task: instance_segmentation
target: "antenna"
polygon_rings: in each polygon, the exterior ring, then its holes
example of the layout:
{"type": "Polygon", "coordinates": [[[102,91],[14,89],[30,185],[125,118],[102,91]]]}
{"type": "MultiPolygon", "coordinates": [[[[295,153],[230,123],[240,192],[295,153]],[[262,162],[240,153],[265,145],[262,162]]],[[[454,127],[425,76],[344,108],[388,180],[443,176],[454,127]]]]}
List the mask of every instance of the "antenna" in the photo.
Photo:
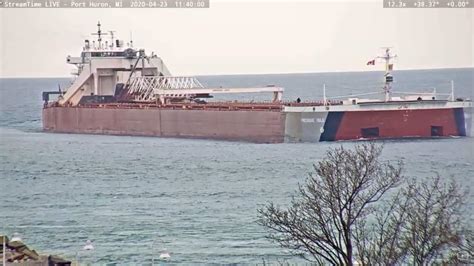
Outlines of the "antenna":
{"type": "Polygon", "coordinates": [[[385,100],[386,102],[390,101],[391,85],[393,81],[393,75],[392,77],[391,72],[393,69],[393,64],[391,64],[391,60],[397,57],[396,55],[392,55],[390,51],[391,47],[381,47],[381,49],[385,49],[385,52],[383,56],[378,56],[377,58],[383,59],[385,62],[385,75],[384,73],[385,80],[385,84],[383,88],[385,95],[385,100]]]}
{"type": "Polygon", "coordinates": [[[455,81],[451,80],[451,93],[450,98],[451,96],[451,101],[454,101],[454,82],[455,81]]]}
{"type": "Polygon", "coordinates": [[[108,31],[111,37],[111,43],[110,48],[113,48],[114,46],[114,35],[115,31],[111,30],[109,31],[108,31]]]}
{"type": "Polygon", "coordinates": [[[327,104],[326,91],[326,85],[324,82],[323,87],[323,96],[324,106],[328,105],[327,104]]]}
{"type": "Polygon", "coordinates": [[[132,31],[130,31],[130,47],[134,48],[133,47],[133,40],[132,31]]]}
{"type": "Polygon", "coordinates": [[[393,63],[391,67],[390,64],[390,60],[396,58],[397,56],[398,55],[393,55],[390,53],[390,49],[393,47],[382,47],[380,48],[385,50],[385,54],[383,56],[379,56],[376,58],[380,58],[385,60],[385,71],[386,71],[385,75],[390,74],[390,70],[391,72],[393,69],[393,63]]]}
{"type": "Polygon", "coordinates": [[[98,37],[98,41],[99,49],[102,49],[101,40],[102,42],[102,35],[109,35],[106,33],[102,33],[101,28],[101,24],[99,20],[97,26],[98,28],[97,33],[93,33],[90,35],[97,35],[98,37]]]}

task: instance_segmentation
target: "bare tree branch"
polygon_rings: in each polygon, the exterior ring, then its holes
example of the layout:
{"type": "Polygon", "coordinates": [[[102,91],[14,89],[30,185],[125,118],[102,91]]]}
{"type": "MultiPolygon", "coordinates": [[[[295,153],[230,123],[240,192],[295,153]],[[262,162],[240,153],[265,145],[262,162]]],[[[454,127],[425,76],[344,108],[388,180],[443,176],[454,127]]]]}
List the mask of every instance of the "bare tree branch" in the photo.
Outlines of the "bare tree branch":
{"type": "Polygon", "coordinates": [[[292,252],[318,264],[353,265],[355,261],[363,265],[390,265],[411,264],[416,265],[439,264],[448,265],[473,263],[473,254],[474,233],[464,228],[460,211],[465,199],[465,194],[453,179],[443,182],[439,176],[428,180],[406,182],[403,187],[392,193],[386,193],[406,181],[402,176],[402,163],[381,162],[380,158],[383,147],[370,143],[364,143],[351,150],[343,147],[329,150],[324,159],[314,165],[314,172],[310,174],[305,183],[299,186],[298,193],[287,209],[280,208],[271,203],[259,210],[259,223],[269,229],[270,233],[268,237],[292,252]]]}
{"type": "Polygon", "coordinates": [[[298,198],[293,200],[288,209],[283,210],[271,204],[259,210],[259,223],[272,231],[269,238],[277,242],[283,247],[293,249],[313,256],[313,261],[320,263],[324,262],[336,265],[354,265],[357,242],[353,240],[357,234],[356,225],[358,221],[364,219],[374,211],[370,206],[379,201],[386,192],[400,184],[402,168],[401,163],[395,164],[380,162],[380,156],[383,148],[372,143],[365,143],[357,146],[352,150],[342,147],[329,150],[325,159],[314,165],[314,173],[309,176],[304,185],[300,185],[298,198]]]}

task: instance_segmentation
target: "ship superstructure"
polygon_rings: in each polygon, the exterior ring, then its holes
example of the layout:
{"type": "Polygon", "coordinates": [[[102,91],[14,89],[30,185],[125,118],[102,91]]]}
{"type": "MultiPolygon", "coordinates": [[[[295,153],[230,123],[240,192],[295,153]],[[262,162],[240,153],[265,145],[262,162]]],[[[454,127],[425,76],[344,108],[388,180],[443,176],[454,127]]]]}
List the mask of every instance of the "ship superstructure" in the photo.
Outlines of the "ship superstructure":
{"type": "Polygon", "coordinates": [[[90,42],[88,39],[84,41],[83,51],[79,57],[74,57],[68,56],[66,60],[68,64],[76,66],[77,70],[73,73],[76,76],[74,81],[64,94],[59,97],[58,104],[63,106],[66,105],[75,106],[81,103],[90,102],[104,102],[111,101],[119,84],[125,84],[132,78],[139,76],[170,76],[170,72],[166,67],[162,59],[155,55],[146,56],[144,49],[134,49],[132,40],[125,45],[124,41],[114,38],[114,31],[109,32],[110,37],[110,41],[104,41],[103,38],[108,33],[102,33],[100,22],[99,21],[97,33],[93,34],[97,36],[97,41],[90,42]]]}
{"type": "Polygon", "coordinates": [[[147,55],[143,49],[135,49],[132,40],[124,45],[123,41],[114,38],[114,32],[102,33],[99,22],[96,41],[85,40],[80,57],[67,56],[67,63],[76,65],[75,79],[66,91],[44,92],[43,127],[45,131],[54,132],[153,136],[170,137],[200,138],[272,143],[300,141],[309,142],[360,139],[457,136],[469,136],[471,131],[472,101],[454,98],[454,88],[450,94],[426,93],[403,94],[397,97],[392,90],[393,56],[388,47],[379,59],[385,63],[384,86],[378,93],[384,95],[383,99],[366,99],[356,96],[327,99],[325,91],[322,101],[290,102],[283,100],[283,88],[271,85],[263,87],[239,88],[206,88],[194,77],[172,76],[161,58],[154,54],[147,55]],[[215,94],[269,93],[271,98],[267,102],[209,101],[215,94]],[[59,94],[57,101],[50,101],[50,94],[59,94]],[[103,41],[104,35],[111,39],[103,41]]]}

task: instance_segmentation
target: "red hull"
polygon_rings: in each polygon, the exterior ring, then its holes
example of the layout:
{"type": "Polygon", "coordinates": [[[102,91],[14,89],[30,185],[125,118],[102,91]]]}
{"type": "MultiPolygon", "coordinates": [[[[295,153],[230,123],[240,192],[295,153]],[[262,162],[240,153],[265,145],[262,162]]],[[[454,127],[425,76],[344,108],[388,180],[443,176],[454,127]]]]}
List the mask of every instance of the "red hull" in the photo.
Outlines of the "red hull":
{"type": "Polygon", "coordinates": [[[448,136],[459,136],[463,134],[459,131],[455,111],[455,109],[449,108],[444,109],[414,109],[410,110],[364,111],[349,111],[344,113],[335,137],[336,140],[345,140],[367,138],[367,136],[364,136],[363,129],[376,129],[378,135],[373,138],[394,138],[417,137],[448,136]]]}

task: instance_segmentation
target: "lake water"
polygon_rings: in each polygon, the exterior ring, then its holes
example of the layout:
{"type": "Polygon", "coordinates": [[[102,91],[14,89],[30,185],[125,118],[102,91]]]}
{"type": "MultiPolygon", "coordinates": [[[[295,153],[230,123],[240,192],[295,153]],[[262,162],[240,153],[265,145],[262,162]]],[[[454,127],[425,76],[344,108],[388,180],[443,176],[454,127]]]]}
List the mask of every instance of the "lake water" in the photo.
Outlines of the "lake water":
{"type": "MultiPolygon", "coordinates": [[[[351,147],[357,142],[258,144],[203,140],[169,139],[142,137],[60,134],[41,133],[41,92],[67,86],[69,79],[0,79],[0,230],[10,235],[14,232],[20,233],[25,243],[42,253],[54,253],[72,259],[77,255],[81,260],[104,264],[150,264],[165,247],[171,254],[171,261],[178,263],[257,263],[289,259],[297,262],[287,252],[265,238],[266,230],[255,223],[258,207],[270,201],[283,205],[289,202],[299,183],[304,181],[314,162],[322,159],[327,149],[343,145],[351,147]],[[87,239],[92,239],[95,251],[86,254],[81,249],[87,239]]],[[[384,141],[384,160],[405,160],[405,174],[410,177],[423,178],[439,174],[446,177],[452,176],[467,188],[474,180],[474,138],[448,138],[442,139],[384,141]]],[[[345,73],[218,76],[198,77],[203,83],[210,86],[249,86],[274,84],[285,88],[285,98],[309,100],[322,97],[322,85],[326,84],[328,96],[363,93],[381,88],[380,72],[354,72],[345,73]]],[[[474,69],[395,71],[395,89],[399,91],[431,91],[435,87],[438,92],[450,93],[450,81],[454,79],[457,96],[473,98],[473,83],[474,69]]],[[[472,208],[465,212],[466,219],[473,221],[474,213],[472,208]]],[[[466,200],[471,207],[474,202],[472,191],[466,200]]]]}

